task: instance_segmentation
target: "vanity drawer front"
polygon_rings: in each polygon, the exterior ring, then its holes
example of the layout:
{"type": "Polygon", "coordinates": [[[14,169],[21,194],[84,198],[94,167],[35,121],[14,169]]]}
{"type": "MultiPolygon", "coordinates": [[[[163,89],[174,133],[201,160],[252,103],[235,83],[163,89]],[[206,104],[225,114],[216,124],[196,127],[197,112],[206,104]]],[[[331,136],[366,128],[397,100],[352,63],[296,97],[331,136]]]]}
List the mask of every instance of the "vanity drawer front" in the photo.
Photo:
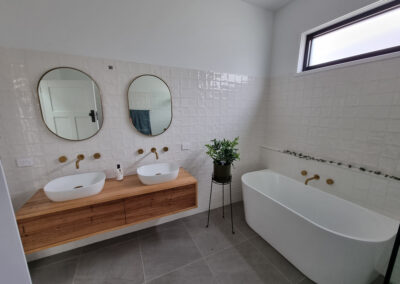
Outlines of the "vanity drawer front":
{"type": "Polygon", "coordinates": [[[93,225],[100,226],[106,228],[125,224],[125,213],[124,202],[122,199],[121,201],[113,202],[92,206],[92,211],[91,224],[93,225]]]}
{"type": "Polygon", "coordinates": [[[197,195],[196,184],[193,184],[184,186],[153,193],[125,199],[126,219],[127,224],[135,223],[146,220],[176,213],[183,210],[193,208],[197,206],[197,195]]]}
{"type": "Polygon", "coordinates": [[[80,223],[86,219],[90,222],[91,211],[89,206],[85,208],[80,208],[75,210],[71,210],[63,212],[56,214],[52,214],[30,219],[20,223],[20,227],[22,228],[24,234],[32,234],[49,230],[59,230],[61,225],[67,225],[76,223],[80,223]]]}
{"type": "Polygon", "coordinates": [[[64,242],[76,238],[88,235],[126,224],[125,223],[125,213],[123,201],[112,202],[80,208],[49,215],[42,216],[38,218],[29,219],[19,223],[19,227],[22,241],[25,251],[29,251],[64,242]]]}

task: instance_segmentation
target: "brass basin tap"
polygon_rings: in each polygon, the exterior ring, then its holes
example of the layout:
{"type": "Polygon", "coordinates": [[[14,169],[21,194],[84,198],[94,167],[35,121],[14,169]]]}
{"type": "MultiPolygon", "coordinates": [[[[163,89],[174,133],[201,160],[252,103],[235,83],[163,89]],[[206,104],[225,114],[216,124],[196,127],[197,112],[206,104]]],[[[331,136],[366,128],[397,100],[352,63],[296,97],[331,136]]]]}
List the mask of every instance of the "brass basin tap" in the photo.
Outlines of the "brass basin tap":
{"type": "Polygon", "coordinates": [[[320,178],[321,177],[317,174],[313,175],[315,176],[306,179],[305,181],[305,185],[308,185],[308,182],[312,180],[319,180],[320,178]]]}
{"type": "Polygon", "coordinates": [[[152,149],[151,147],[151,152],[155,154],[157,161],[159,158],[157,151],[155,147],[153,147],[152,149]]]}
{"type": "Polygon", "coordinates": [[[77,157],[77,159],[75,163],[76,165],[76,169],[79,169],[79,165],[80,161],[85,159],[85,156],[83,154],[79,154],[77,157]]]}

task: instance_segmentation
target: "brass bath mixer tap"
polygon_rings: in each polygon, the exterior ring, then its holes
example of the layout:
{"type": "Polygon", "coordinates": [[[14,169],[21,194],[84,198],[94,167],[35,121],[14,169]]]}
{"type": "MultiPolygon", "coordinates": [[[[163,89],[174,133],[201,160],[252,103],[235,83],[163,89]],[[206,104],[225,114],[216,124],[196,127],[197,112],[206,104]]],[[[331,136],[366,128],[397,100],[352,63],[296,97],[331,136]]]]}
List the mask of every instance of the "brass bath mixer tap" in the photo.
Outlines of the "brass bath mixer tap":
{"type": "Polygon", "coordinates": [[[156,156],[157,161],[159,158],[157,151],[155,147],[153,147],[152,149],[151,147],[151,152],[155,154],[156,156]]]}
{"type": "Polygon", "coordinates": [[[77,157],[77,159],[75,163],[76,167],[76,169],[77,169],[81,168],[79,166],[80,161],[85,159],[85,156],[83,154],[79,154],[77,157]]]}
{"type": "Polygon", "coordinates": [[[305,185],[308,185],[308,182],[312,180],[319,180],[320,178],[321,177],[317,174],[313,175],[315,176],[306,179],[305,181],[305,185]]]}

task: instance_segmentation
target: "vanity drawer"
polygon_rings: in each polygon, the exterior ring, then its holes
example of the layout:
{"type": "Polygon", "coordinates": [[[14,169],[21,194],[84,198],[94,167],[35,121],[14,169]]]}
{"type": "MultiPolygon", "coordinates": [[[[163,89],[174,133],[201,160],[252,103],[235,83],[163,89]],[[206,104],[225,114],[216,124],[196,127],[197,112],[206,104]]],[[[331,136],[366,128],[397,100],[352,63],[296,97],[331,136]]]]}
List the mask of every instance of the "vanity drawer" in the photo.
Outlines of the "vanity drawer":
{"type": "Polygon", "coordinates": [[[28,219],[18,223],[19,228],[23,245],[26,252],[65,242],[75,238],[93,234],[101,231],[120,226],[125,224],[125,213],[123,201],[117,201],[65,211],[55,214],[46,215],[36,218],[28,219]]]}
{"type": "Polygon", "coordinates": [[[196,207],[197,205],[197,191],[196,184],[193,184],[184,186],[134,197],[125,200],[126,218],[126,223],[129,224],[135,223],[176,213],[180,211],[196,207]]]}

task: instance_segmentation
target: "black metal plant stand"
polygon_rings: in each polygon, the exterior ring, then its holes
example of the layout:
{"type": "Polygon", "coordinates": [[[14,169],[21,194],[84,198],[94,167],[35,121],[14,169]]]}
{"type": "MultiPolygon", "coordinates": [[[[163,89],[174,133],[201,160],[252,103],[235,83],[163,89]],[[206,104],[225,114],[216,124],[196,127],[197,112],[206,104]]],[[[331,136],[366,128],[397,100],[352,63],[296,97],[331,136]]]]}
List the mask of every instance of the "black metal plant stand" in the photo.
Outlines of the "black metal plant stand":
{"type": "Polygon", "coordinates": [[[222,185],[222,215],[223,219],[225,217],[224,212],[225,211],[224,206],[224,186],[228,184],[229,184],[230,202],[231,219],[232,233],[232,234],[236,233],[234,232],[233,223],[233,217],[232,198],[231,186],[232,180],[232,176],[230,176],[228,180],[224,181],[218,181],[214,179],[214,175],[211,180],[210,196],[209,203],[208,216],[206,228],[207,227],[208,229],[209,225],[210,213],[211,205],[211,201],[213,185],[214,183],[222,185]]]}

